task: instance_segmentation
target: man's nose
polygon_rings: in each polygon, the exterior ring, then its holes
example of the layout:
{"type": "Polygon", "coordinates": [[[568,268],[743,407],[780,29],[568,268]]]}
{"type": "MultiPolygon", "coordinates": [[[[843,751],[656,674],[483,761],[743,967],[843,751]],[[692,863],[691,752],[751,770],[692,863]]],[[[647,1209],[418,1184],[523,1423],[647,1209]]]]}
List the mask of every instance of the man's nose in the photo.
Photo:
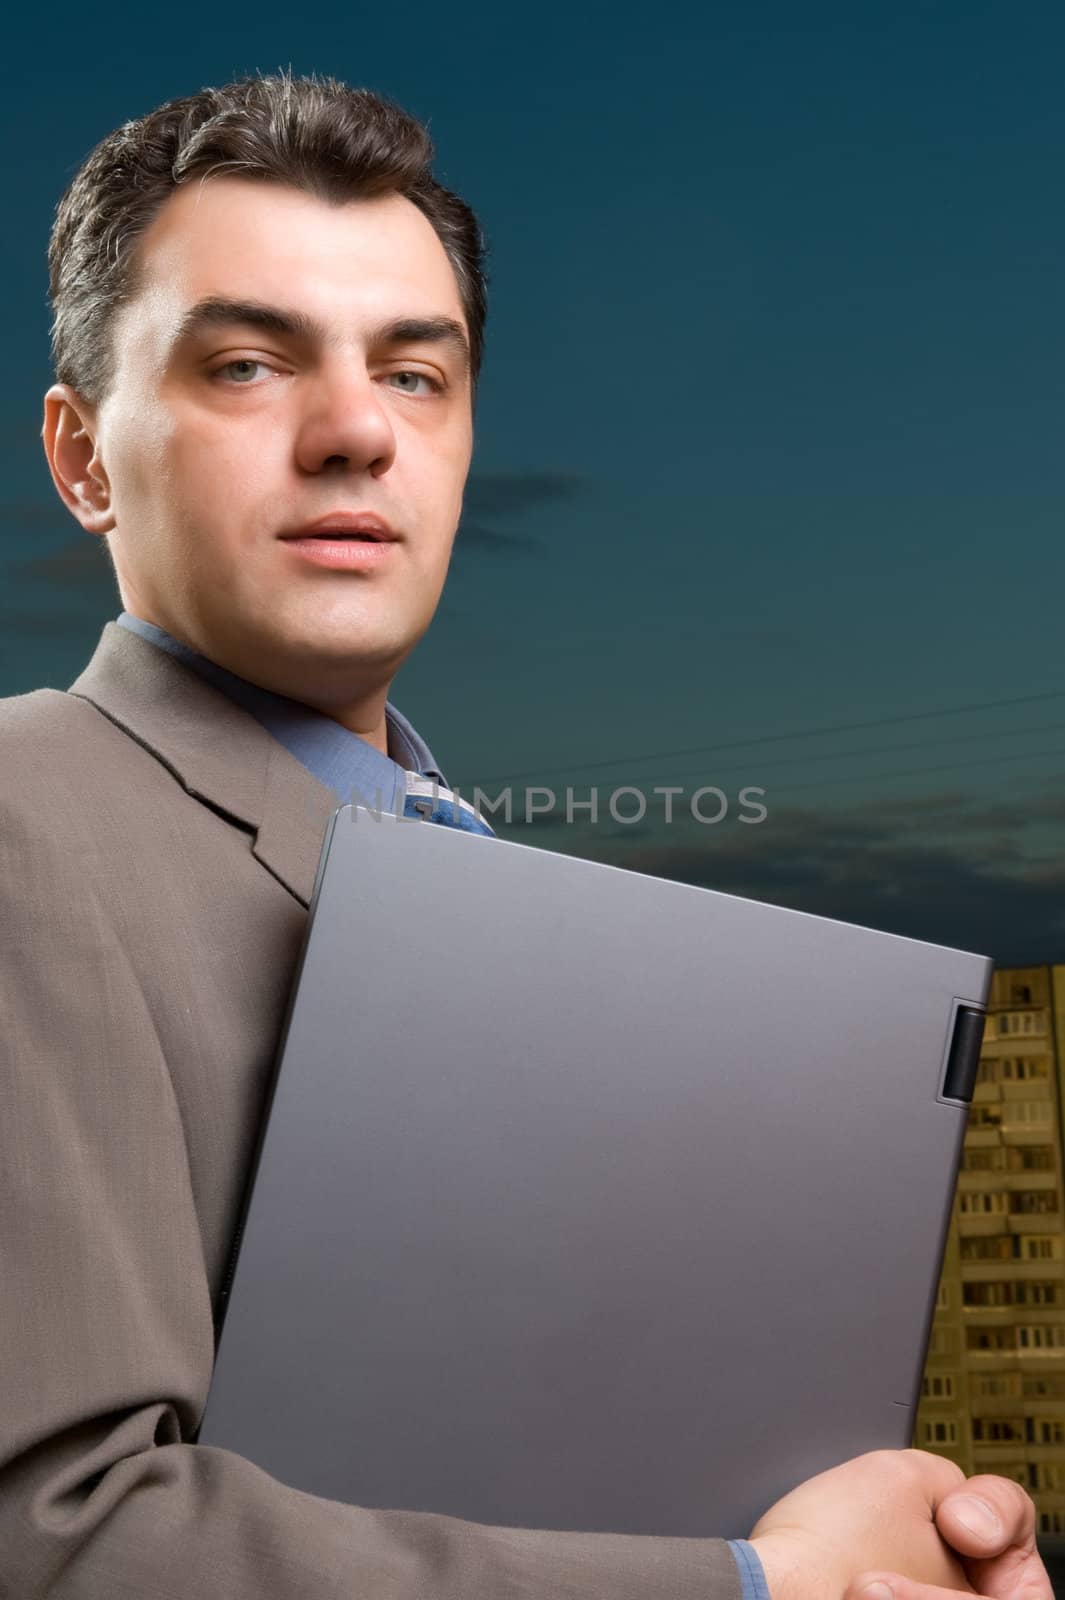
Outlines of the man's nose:
{"type": "Polygon", "coordinates": [[[347,369],[320,378],[309,388],[299,423],[296,445],[298,463],[305,472],[318,473],[328,466],[345,466],[352,471],[384,472],[393,460],[396,447],[395,432],[377,382],[368,372],[347,369]]]}

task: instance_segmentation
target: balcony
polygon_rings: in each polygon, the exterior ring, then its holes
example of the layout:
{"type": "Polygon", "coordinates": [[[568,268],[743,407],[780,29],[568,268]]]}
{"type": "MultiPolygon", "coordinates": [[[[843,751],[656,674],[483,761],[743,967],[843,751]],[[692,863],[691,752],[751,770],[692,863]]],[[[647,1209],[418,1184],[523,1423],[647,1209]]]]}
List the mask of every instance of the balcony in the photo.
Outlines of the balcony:
{"type": "Polygon", "coordinates": [[[1008,1219],[1009,1233],[1022,1234],[1060,1234],[1063,1230],[1063,1220],[1061,1210],[1038,1214],[1011,1214],[1008,1219]]]}
{"type": "Polygon", "coordinates": [[[985,1418],[1011,1417],[1016,1414],[1020,1393],[1020,1374],[1014,1373],[1017,1380],[1016,1392],[1002,1395],[988,1395],[976,1392],[976,1386],[970,1386],[970,1411],[979,1409],[979,1413],[985,1418]]]}
{"type": "Polygon", "coordinates": [[[961,1275],[963,1283],[1036,1281],[1047,1282],[1065,1281],[1065,1262],[1046,1260],[1010,1260],[997,1261],[961,1262],[961,1275]]]}
{"type": "Polygon", "coordinates": [[[1002,1143],[999,1127],[969,1126],[966,1131],[964,1141],[964,1147],[966,1151],[985,1148],[998,1148],[1002,1143]]]}
{"type": "Polygon", "coordinates": [[[1054,1170],[1035,1170],[1008,1171],[1003,1174],[1006,1189],[1012,1193],[1027,1191],[1044,1193],[1058,1190],[1058,1175],[1054,1170]]]}
{"type": "MultiPolygon", "coordinates": [[[[1009,1220],[1004,1212],[967,1214],[959,1212],[957,1218],[958,1232],[963,1237],[1001,1235],[1009,1220]]],[[[1015,1232],[1037,1232],[1050,1230],[1017,1227],[1008,1231],[1015,1232]]],[[[1028,1222],[1044,1220],[1037,1218],[1015,1218],[1018,1223],[1023,1220],[1028,1222]]]]}
{"type": "Polygon", "coordinates": [[[966,1349],[963,1358],[966,1365],[971,1371],[985,1373],[1017,1372],[1019,1368],[1018,1355],[1016,1349],[966,1349]]]}

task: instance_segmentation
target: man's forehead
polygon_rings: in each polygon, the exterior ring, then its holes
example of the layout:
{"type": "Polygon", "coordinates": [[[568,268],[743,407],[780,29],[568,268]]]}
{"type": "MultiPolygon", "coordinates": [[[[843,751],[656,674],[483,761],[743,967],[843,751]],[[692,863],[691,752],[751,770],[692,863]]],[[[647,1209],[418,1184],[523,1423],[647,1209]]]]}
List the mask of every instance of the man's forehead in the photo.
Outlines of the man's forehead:
{"type": "Polygon", "coordinates": [[[360,309],[373,321],[400,314],[465,318],[454,270],[428,218],[406,198],[395,194],[334,204],[281,184],[228,178],[183,184],[164,204],[143,237],[138,253],[139,299],[153,322],[179,326],[197,304],[210,300],[302,307],[319,318],[360,309]]]}

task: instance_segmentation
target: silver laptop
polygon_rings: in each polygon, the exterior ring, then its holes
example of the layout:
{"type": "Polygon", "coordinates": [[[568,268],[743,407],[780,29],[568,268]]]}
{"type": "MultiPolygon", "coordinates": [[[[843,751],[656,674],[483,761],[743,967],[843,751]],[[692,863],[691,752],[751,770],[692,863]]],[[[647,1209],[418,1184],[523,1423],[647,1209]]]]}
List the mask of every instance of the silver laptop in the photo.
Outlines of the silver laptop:
{"type": "Polygon", "coordinates": [[[309,928],[239,1246],[200,1443],[233,1449],[294,1488],[363,1506],[428,1510],[497,1525],[660,1534],[745,1536],[766,1507],[801,1480],[868,1449],[909,1445],[991,974],[987,958],[512,843],[343,806],[326,834],[309,928]]]}

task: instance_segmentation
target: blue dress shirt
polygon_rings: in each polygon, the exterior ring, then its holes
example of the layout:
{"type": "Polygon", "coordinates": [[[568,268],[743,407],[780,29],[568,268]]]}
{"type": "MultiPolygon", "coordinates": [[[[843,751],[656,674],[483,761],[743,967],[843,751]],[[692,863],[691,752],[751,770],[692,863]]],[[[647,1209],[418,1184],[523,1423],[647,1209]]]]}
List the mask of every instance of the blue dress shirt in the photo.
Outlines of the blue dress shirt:
{"type": "Polygon", "coordinates": [[[260,687],[216,664],[161,628],[123,610],[116,622],[186,663],[254,716],[313,776],[334,793],[337,804],[360,804],[374,811],[409,816],[488,835],[494,832],[469,803],[453,797],[427,744],[410,723],[390,702],[385,705],[388,755],[331,718],[289,698],[260,687]]]}
{"type": "MultiPolygon", "coordinates": [[[[119,624],[179,658],[248,711],[323,784],[335,793],[338,805],[353,802],[394,814],[421,815],[427,820],[489,834],[493,831],[463,801],[455,805],[431,750],[407,719],[389,702],[385,709],[388,756],[332,719],[300,703],[257,686],[217,665],[162,629],[124,611],[116,619],[119,624]],[[419,792],[427,787],[409,781],[416,778],[428,779],[439,788],[439,795],[427,802],[419,792]]],[[[733,1540],[728,1542],[741,1576],[743,1600],[771,1600],[759,1558],[747,1540],[733,1540]]]]}
{"type": "Polygon", "coordinates": [[[745,1540],[729,1540],[729,1546],[736,1560],[741,1579],[743,1600],[771,1600],[770,1594],[761,1561],[753,1546],[745,1540]]]}

